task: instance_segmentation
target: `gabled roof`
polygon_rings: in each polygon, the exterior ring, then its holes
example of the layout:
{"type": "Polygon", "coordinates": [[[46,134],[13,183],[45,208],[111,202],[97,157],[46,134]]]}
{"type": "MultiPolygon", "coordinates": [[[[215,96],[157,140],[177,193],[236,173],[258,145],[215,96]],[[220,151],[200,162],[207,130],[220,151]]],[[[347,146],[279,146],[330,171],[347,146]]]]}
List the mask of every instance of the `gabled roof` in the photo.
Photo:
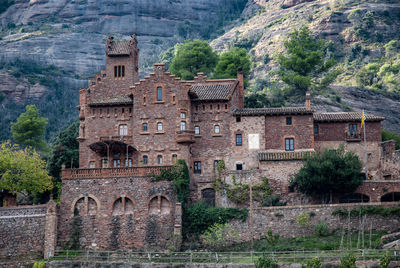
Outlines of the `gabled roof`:
{"type": "Polygon", "coordinates": [[[130,55],[130,52],[129,41],[113,41],[108,44],[107,55],[110,56],[129,55],[130,55]]]}
{"type": "Polygon", "coordinates": [[[132,104],[133,102],[133,100],[131,96],[125,95],[121,95],[117,96],[114,96],[107,98],[95,100],[89,103],[89,106],[97,106],[116,105],[123,105],[132,104]]]}
{"type": "MultiPolygon", "coordinates": [[[[357,121],[361,121],[362,112],[334,112],[332,113],[314,113],[313,117],[315,122],[338,122],[357,121]]],[[[382,121],[386,118],[383,117],[370,114],[365,114],[366,117],[366,121],[382,121]]]]}
{"type": "Polygon", "coordinates": [[[247,108],[237,109],[233,110],[233,115],[250,116],[274,115],[305,114],[311,114],[315,111],[305,108],[307,107],[281,107],[277,108],[247,108]]]}
{"type": "Polygon", "coordinates": [[[221,82],[211,81],[207,81],[200,83],[192,84],[189,90],[189,95],[192,101],[206,101],[225,100],[229,100],[238,82],[238,81],[233,79],[226,81],[221,82]]]}

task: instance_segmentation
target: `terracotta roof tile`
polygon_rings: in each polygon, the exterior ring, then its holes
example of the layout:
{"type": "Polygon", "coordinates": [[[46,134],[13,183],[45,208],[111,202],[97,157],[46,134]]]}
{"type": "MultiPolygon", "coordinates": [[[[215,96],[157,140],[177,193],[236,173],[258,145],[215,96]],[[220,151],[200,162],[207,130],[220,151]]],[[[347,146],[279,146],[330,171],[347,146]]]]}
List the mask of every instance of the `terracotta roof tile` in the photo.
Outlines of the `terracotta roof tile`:
{"type": "MultiPolygon", "coordinates": [[[[313,118],[314,116],[314,121],[319,122],[330,122],[335,121],[339,122],[350,121],[361,121],[362,112],[336,112],[334,113],[314,113],[313,118]]],[[[386,118],[383,117],[370,114],[365,114],[366,116],[366,121],[382,121],[386,118]]]]}
{"type": "Polygon", "coordinates": [[[108,98],[95,100],[89,103],[90,106],[94,106],[113,105],[119,105],[132,104],[133,102],[133,98],[127,95],[121,95],[119,96],[113,96],[108,98]]]}
{"type": "Polygon", "coordinates": [[[110,43],[110,45],[107,50],[107,55],[112,56],[125,55],[129,55],[130,53],[129,41],[114,41],[110,43]]]}
{"type": "Polygon", "coordinates": [[[236,109],[233,111],[233,115],[252,116],[274,115],[298,114],[311,114],[315,111],[311,110],[310,110],[305,107],[281,107],[277,108],[248,108],[236,109]]]}
{"type": "Polygon", "coordinates": [[[233,80],[232,81],[220,83],[213,83],[207,82],[196,84],[191,85],[189,93],[191,100],[198,101],[222,100],[229,100],[235,87],[236,87],[237,81],[233,80]]]}

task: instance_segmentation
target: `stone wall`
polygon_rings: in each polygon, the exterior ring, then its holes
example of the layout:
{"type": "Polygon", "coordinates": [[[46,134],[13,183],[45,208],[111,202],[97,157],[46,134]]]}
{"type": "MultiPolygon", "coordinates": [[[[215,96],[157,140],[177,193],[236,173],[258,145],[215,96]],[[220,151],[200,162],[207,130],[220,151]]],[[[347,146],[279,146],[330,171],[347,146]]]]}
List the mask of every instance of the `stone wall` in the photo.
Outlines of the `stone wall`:
{"type": "MultiPolygon", "coordinates": [[[[275,233],[279,233],[283,237],[295,237],[303,235],[314,235],[314,226],[320,221],[326,222],[330,230],[341,228],[348,228],[348,222],[347,217],[333,216],[331,213],[337,209],[357,209],[361,206],[394,206],[398,203],[354,203],[352,204],[314,205],[300,206],[272,207],[261,207],[253,209],[253,222],[254,238],[259,239],[264,237],[267,230],[270,229],[275,233]],[[310,217],[310,226],[304,228],[300,228],[297,223],[297,217],[303,213],[310,215],[315,215],[310,217]]],[[[398,216],[383,217],[378,215],[367,215],[365,218],[365,229],[368,230],[372,225],[372,229],[382,231],[397,231],[400,227],[399,225],[400,217],[398,216]]],[[[246,222],[236,221],[232,221],[233,226],[239,233],[242,239],[246,241],[250,240],[249,218],[246,222]]],[[[360,225],[358,217],[350,217],[350,229],[359,229],[360,225]]]]}
{"type": "Polygon", "coordinates": [[[175,246],[175,238],[180,236],[180,225],[181,209],[174,192],[171,182],[166,181],[152,182],[150,177],[120,177],[116,178],[92,178],[70,179],[63,178],[61,204],[58,222],[58,245],[62,248],[70,246],[74,240],[71,235],[75,230],[80,234],[77,242],[81,248],[106,250],[149,248],[166,248],[175,246]]]}
{"type": "Polygon", "coordinates": [[[37,206],[30,206],[7,208],[0,208],[0,259],[12,258],[18,256],[24,256],[24,258],[33,257],[42,257],[44,248],[46,218],[47,205],[39,205],[37,206]]]}

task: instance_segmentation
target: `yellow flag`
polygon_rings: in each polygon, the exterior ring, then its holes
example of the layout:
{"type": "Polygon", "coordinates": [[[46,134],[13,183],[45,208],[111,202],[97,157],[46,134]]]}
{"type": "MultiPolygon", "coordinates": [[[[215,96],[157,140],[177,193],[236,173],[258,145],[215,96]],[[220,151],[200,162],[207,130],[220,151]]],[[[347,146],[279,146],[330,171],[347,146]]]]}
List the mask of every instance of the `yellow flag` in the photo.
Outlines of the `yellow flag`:
{"type": "Polygon", "coordinates": [[[361,119],[361,128],[362,128],[365,122],[366,118],[364,111],[363,109],[361,119]]]}

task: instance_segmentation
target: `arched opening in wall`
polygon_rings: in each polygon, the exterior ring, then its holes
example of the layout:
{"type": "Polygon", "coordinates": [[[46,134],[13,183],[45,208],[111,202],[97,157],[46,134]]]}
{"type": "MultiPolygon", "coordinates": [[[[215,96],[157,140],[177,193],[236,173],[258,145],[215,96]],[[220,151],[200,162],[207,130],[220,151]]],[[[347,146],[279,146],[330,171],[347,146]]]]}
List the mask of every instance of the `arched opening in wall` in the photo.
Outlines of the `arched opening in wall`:
{"type": "Polygon", "coordinates": [[[75,214],[79,214],[80,216],[95,215],[97,214],[98,207],[97,203],[94,198],[90,197],[81,197],[76,201],[74,206],[73,209],[73,213],[75,214]]]}
{"type": "Polygon", "coordinates": [[[121,197],[114,201],[112,212],[112,216],[117,216],[122,215],[133,214],[134,210],[134,205],[133,201],[129,198],[125,197],[121,197]]]}
{"type": "Polygon", "coordinates": [[[350,193],[352,194],[347,194],[340,197],[339,202],[340,203],[366,203],[370,201],[370,197],[364,194],[358,193],[350,193]]]}
{"type": "Polygon", "coordinates": [[[96,215],[97,213],[97,204],[96,202],[93,198],[89,197],[88,198],[88,215],[96,215]]]}
{"type": "Polygon", "coordinates": [[[85,204],[84,197],[80,198],[75,204],[74,211],[74,215],[77,214],[81,216],[85,215],[85,204]]]}
{"type": "Polygon", "coordinates": [[[400,192],[391,192],[386,194],[381,197],[381,202],[391,202],[400,201],[400,192]]]}
{"type": "Polygon", "coordinates": [[[211,188],[205,188],[207,189],[203,189],[201,192],[203,202],[209,206],[215,206],[215,190],[211,188]]]}
{"type": "Polygon", "coordinates": [[[169,200],[165,197],[160,195],[152,198],[149,203],[149,214],[158,215],[167,215],[171,213],[171,204],[169,200]]]}

